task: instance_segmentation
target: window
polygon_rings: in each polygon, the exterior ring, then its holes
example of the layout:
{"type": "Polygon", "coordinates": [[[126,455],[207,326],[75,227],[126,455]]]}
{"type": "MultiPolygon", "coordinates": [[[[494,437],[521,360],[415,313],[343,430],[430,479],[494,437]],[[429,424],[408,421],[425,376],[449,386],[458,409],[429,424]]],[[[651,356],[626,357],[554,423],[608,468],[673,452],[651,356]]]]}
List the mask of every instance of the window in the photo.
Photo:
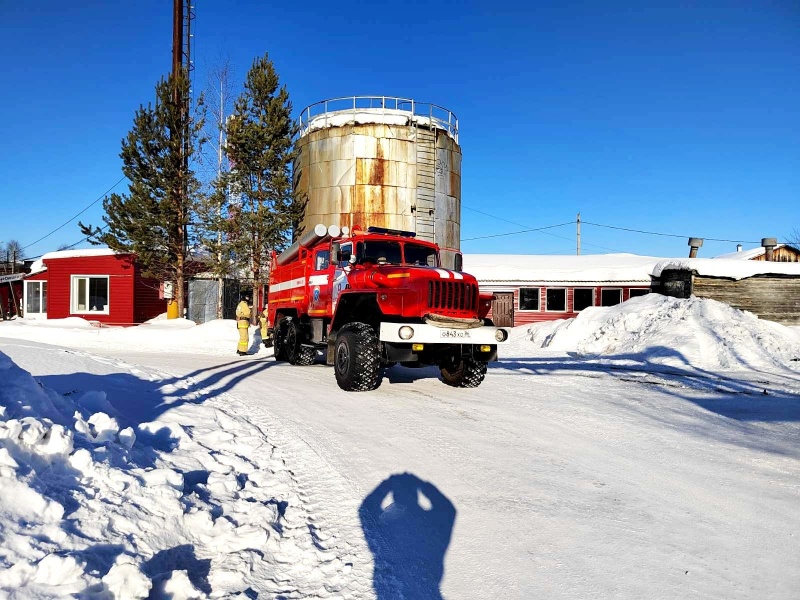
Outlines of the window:
{"type": "Polygon", "coordinates": [[[573,312],[579,312],[586,308],[594,305],[594,290],[591,288],[574,288],[573,305],[573,312]]]}
{"type": "Polygon", "coordinates": [[[353,247],[352,243],[347,243],[340,246],[339,256],[340,254],[339,266],[343,267],[347,265],[353,251],[353,247]]]}
{"type": "Polygon", "coordinates": [[[540,288],[520,288],[519,295],[519,310],[536,311],[540,310],[540,288]]]}
{"type": "Polygon", "coordinates": [[[601,306],[605,307],[612,306],[619,304],[622,300],[622,289],[601,289],[601,306]]]}
{"type": "Polygon", "coordinates": [[[83,313],[99,313],[108,314],[109,310],[109,276],[72,276],[72,292],[71,299],[72,313],[76,314],[83,313]]]}
{"type": "Polygon", "coordinates": [[[629,290],[629,296],[630,298],[643,296],[649,294],[650,290],[646,288],[642,288],[636,289],[637,288],[633,288],[629,290]]]}
{"type": "Polygon", "coordinates": [[[405,264],[436,267],[438,265],[436,249],[416,244],[405,244],[404,249],[404,259],[405,264]]]}
{"type": "Polygon", "coordinates": [[[25,315],[40,314],[44,314],[47,310],[47,282],[41,281],[28,281],[26,284],[26,307],[25,315]]]}
{"type": "Polygon", "coordinates": [[[566,288],[551,288],[546,290],[546,310],[552,312],[566,312],[566,288]]]}
{"type": "Polygon", "coordinates": [[[399,242],[380,241],[370,240],[358,244],[358,264],[368,263],[379,264],[394,264],[396,265],[401,263],[401,250],[399,242]]]}
{"type": "Polygon", "coordinates": [[[330,250],[319,250],[315,255],[315,263],[314,270],[318,271],[325,270],[328,268],[330,260],[330,250]]]}

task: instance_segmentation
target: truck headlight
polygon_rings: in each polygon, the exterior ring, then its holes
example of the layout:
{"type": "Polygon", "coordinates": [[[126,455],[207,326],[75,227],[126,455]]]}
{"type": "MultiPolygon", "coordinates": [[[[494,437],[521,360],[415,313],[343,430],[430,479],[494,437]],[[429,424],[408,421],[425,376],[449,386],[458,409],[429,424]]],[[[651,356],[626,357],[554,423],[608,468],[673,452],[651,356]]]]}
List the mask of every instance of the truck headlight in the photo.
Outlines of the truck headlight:
{"type": "Polygon", "coordinates": [[[505,330],[501,329],[497,329],[495,333],[495,338],[498,342],[502,342],[506,340],[508,338],[508,334],[505,330]]]}
{"type": "Polygon", "coordinates": [[[399,329],[398,334],[400,338],[404,340],[408,340],[412,338],[414,334],[413,328],[409,326],[404,326],[399,329]]]}

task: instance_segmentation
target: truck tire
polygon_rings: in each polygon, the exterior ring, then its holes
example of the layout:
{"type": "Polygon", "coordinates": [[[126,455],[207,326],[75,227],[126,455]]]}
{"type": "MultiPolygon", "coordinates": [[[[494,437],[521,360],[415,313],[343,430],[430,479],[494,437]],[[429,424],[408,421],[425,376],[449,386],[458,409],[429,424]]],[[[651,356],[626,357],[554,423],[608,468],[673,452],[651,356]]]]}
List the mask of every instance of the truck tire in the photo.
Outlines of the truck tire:
{"type": "Polygon", "coordinates": [[[372,327],[364,323],[354,323],[343,326],[337,335],[334,356],[334,367],[337,384],[345,391],[370,391],[379,387],[382,379],[381,355],[380,355],[378,338],[372,327]]]}
{"type": "Polygon", "coordinates": [[[287,327],[287,323],[288,319],[282,318],[276,325],[274,336],[274,357],[276,361],[286,361],[288,358],[286,348],[285,338],[287,327]]]}
{"type": "Polygon", "coordinates": [[[473,388],[478,387],[485,377],[487,370],[487,363],[469,358],[464,358],[451,365],[440,365],[442,380],[445,384],[455,387],[468,388],[473,388]]]}
{"type": "Polygon", "coordinates": [[[304,347],[301,345],[302,337],[302,324],[297,320],[290,317],[284,320],[287,321],[285,335],[284,339],[285,343],[285,350],[287,359],[292,365],[307,366],[313,363],[316,356],[316,351],[314,348],[304,347]]]}

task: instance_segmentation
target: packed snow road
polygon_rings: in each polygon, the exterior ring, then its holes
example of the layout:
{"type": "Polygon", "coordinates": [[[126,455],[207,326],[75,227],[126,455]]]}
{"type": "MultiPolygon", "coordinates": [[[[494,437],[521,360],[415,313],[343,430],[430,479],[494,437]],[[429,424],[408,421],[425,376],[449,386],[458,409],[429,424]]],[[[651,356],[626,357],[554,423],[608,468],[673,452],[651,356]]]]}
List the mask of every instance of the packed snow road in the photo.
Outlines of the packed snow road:
{"type": "MultiPolygon", "coordinates": [[[[729,379],[719,374],[625,368],[610,369],[558,353],[519,350],[491,368],[483,386],[470,391],[443,386],[433,370],[390,369],[378,391],[360,394],[340,392],[328,366],[294,367],[260,353],[244,359],[128,351],[70,352],[3,338],[1,349],[46,386],[68,394],[78,372],[86,389],[107,389],[109,401],[129,402],[119,377],[167,378],[186,392],[186,402],[221,406],[235,398],[235,414],[267,432],[302,491],[296,497],[322,546],[339,557],[334,597],[423,598],[451,598],[793,598],[800,587],[800,462],[798,380],[787,376],[729,379]],[[396,505],[401,494],[421,494],[424,511],[385,510],[390,489],[396,505]]],[[[149,421],[176,407],[149,399],[140,417],[149,421]]],[[[329,597],[320,593],[285,597],[329,597]]]]}

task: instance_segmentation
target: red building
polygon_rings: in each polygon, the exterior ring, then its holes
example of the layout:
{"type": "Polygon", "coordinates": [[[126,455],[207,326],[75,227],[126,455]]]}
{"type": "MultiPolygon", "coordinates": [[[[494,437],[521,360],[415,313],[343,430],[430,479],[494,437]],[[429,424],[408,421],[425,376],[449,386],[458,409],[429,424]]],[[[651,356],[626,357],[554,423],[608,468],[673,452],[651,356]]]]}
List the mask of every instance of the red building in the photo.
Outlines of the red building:
{"type": "Polygon", "coordinates": [[[512,255],[464,254],[463,259],[463,270],[477,278],[481,291],[494,293],[495,299],[489,316],[498,326],[515,326],[545,321],[575,317],[581,310],[593,306],[612,306],[650,291],[652,269],[661,258],[624,254],[570,256],[552,255],[512,255]]]}
{"type": "Polygon", "coordinates": [[[141,270],[133,254],[117,253],[108,249],[88,249],[84,250],[58,251],[46,254],[32,267],[32,273],[25,278],[24,299],[25,317],[55,319],[71,317],[80,317],[108,325],[130,325],[140,323],[166,312],[167,301],[160,297],[159,282],[142,276],[141,270]]]}

